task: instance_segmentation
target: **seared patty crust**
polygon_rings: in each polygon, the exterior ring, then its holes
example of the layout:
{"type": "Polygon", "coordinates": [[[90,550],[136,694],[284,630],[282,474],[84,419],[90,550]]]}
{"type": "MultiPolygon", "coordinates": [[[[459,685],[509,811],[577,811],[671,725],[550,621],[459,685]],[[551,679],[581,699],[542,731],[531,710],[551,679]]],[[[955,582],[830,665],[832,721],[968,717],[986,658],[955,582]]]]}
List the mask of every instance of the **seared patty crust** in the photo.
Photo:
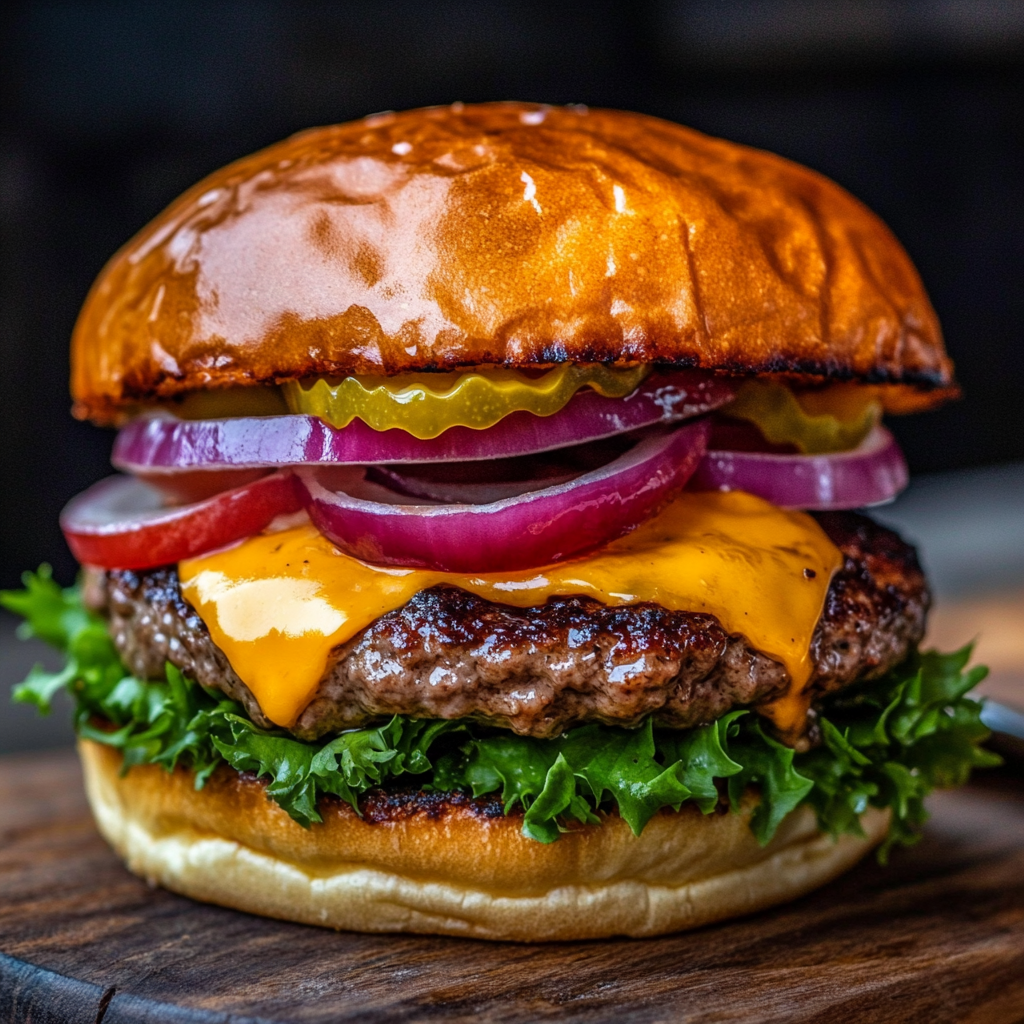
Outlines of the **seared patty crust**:
{"type": "MultiPolygon", "coordinates": [[[[633,727],[650,715],[658,726],[685,728],[716,720],[735,706],[762,704],[787,688],[788,675],[782,664],[752,647],[741,634],[728,634],[713,615],[670,611],[651,603],[613,607],[582,597],[553,597],[543,606],[528,609],[496,604],[448,585],[422,590],[404,606],[384,615],[335,651],[313,699],[290,731],[306,741],[398,714],[427,718],[470,718],[536,737],[549,737],[588,720],[633,727]]],[[[816,517],[845,558],[833,580],[810,648],[815,670],[810,684],[818,695],[879,675],[900,662],[923,636],[930,595],[913,547],[866,517],[851,513],[828,513],[816,517]]],[[[204,623],[181,595],[176,567],[142,571],[111,571],[93,581],[90,601],[108,616],[111,635],[128,669],[140,678],[162,678],[167,660],[188,676],[241,702],[255,723],[270,726],[254,697],[210,638],[204,623]]]]}

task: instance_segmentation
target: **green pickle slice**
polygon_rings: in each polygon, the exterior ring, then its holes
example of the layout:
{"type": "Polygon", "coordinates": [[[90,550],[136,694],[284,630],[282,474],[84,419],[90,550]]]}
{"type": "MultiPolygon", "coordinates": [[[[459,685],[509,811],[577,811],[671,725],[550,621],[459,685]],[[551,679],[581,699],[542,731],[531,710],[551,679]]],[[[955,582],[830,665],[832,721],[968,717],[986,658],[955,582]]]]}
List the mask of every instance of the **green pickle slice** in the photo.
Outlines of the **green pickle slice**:
{"type": "Polygon", "coordinates": [[[590,387],[605,397],[625,397],[637,388],[651,368],[645,365],[624,369],[595,365],[563,364],[533,379],[521,371],[502,369],[463,373],[412,373],[390,377],[366,375],[287,382],[282,387],[290,412],[316,415],[335,428],[344,428],[357,417],[378,432],[397,427],[420,439],[431,439],[456,425],[485,430],[513,412],[524,410],[539,416],[549,416],[561,410],[581,387],[590,387]]]}
{"type": "MultiPolygon", "coordinates": [[[[726,416],[749,421],[756,425],[766,440],[774,444],[792,444],[803,454],[824,454],[850,450],[856,447],[880,420],[882,409],[880,402],[866,392],[864,401],[850,401],[851,394],[843,394],[845,401],[837,402],[845,414],[841,417],[832,412],[815,412],[804,407],[800,399],[786,385],[773,381],[750,380],[743,384],[734,400],[720,411],[726,416]]],[[[819,407],[827,402],[827,392],[808,393],[805,400],[807,405],[819,407]]]]}

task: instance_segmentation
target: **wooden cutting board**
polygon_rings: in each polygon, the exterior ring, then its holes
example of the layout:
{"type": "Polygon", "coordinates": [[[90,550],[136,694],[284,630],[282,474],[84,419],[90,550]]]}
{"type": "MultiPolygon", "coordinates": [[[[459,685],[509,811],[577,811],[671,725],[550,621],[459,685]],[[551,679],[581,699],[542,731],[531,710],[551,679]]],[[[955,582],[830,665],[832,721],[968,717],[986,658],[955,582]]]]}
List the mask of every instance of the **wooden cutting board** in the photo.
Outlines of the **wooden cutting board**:
{"type": "Polygon", "coordinates": [[[764,1021],[788,1022],[961,1021],[975,1023],[1024,1021],[1024,778],[1006,770],[989,774],[967,789],[934,797],[932,821],[920,846],[895,855],[889,869],[868,861],[837,882],[791,905],[734,922],[664,939],[529,946],[407,936],[362,936],[281,923],[197,903],[149,887],[126,872],[93,830],[72,752],[0,757],[0,1021],[73,1024],[142,1022],[341,1021],[764,1021]]]}

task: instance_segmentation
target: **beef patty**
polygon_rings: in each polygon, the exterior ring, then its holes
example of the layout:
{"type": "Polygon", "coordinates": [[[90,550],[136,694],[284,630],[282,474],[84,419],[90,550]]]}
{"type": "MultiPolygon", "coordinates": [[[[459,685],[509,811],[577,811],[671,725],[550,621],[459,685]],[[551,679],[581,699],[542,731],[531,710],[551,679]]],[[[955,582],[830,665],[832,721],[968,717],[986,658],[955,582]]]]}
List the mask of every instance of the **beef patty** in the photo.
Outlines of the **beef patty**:
{"type": "MultiPolygon", "coordinates": [[[[472,718],[532,736],[549,737],[586,720],[633,726],[651,714],[658,725],[683,728],[713,721],[734,706],[761,704],[785,690],[789,675],[780,663],[750,646],[743,636],[727,633],[713,615],[670,611],[653,603],[611,607],[583,597],[554,597],[538,608],[524,609],[493,603],[448,585],[422,591],[402,607],[384,615],[335,651],[314,697],[290,731],[307,741],[397,713],[426,718],[472,718]]],[[[811,683],[816,696],[880,674],[902,661],[923,635],[930,596],[914,550],[893,533],[854,513],[827,513],[816,518],[844,556],[844,564],[832,580],[811,647],[814,670],[811,683]]],[[[269,726],[257,702],[214,643],[201,619],[183,599],[175,567],[142,572],[112,570],[94,582],[91,601],[108,615],[112,637],[128,669],[141,678],[162,678],[166,660],[206,687],[216,688],[242,703],[255,723],[269,726]]]]}

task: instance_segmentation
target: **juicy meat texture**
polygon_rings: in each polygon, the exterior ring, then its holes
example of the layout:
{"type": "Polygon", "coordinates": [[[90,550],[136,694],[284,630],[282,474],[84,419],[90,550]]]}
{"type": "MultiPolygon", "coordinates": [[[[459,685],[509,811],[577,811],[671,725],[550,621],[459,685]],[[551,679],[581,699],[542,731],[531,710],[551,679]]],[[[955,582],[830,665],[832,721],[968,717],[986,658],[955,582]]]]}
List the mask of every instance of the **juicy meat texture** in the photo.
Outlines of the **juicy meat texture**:
{"type": "MultiPolygon", "coordinates": [[[[633,727],[650,715],[658,725],[682,729],[717,719],[735,706],[763,704],[787,688],[788,676],[783,666],[705,614],[670,611],[655,604],[610,607],[583,597],[552,598],[542,607],[523,609],[493,603],[453,587],[439,586],[420,592],[404,606],[386,614],[336,650],[313,699],[290,731],[308,740],[397,714],[428,718],[471,718],[530,736],[549,737],[588,720],[633,727]]],[[[844,555],[844,564],[832,580],[810,650],[815,667],[811,685],[817,696],[883,673],[901,661],[923,636],[930,597],[915,551],[894,533],[853,512],[818,515],[819,522],[844,555]]],[[[94,582],[91,601],[108,615],[111,634],[127,667],[140,678],[162,678],[166,660],[206,687],[216,688],[242,703],[256,724],[269,725],[255,698],[212,641],[202,620],[182,598],[176,570],[170,567],[143,572],[112,571],[94,582]]]]}

